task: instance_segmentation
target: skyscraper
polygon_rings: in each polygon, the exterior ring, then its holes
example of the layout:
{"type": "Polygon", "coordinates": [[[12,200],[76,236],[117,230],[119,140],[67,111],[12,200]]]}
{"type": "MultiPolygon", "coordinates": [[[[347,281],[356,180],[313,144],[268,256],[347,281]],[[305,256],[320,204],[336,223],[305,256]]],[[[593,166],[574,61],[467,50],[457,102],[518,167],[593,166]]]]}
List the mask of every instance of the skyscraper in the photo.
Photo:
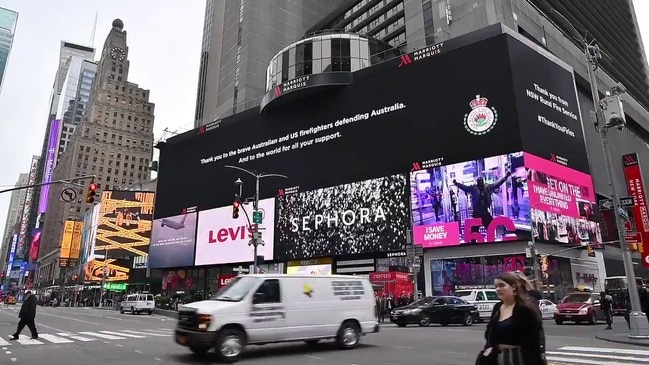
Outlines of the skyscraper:
{"type": "Polygon", "coordinates": [[[4,8],[0,8],[0,92],[2,87],[5,72],[13,42],[18,16],[17,12],[4,8]]]}
{"type": "Polygon", "coordinates": [[[207,0],[203,37],[195,119],[195,126],[207,124],[219,118],[256,106],[265,92],[266,66],[273,56],[284,47],[302,37],[305,31],[346,1],[344,0],[304,0],[299,2],[286,0],[231,0],[221,1],[207,0]]]}
{"type": "MultiPolygon", "coordinates": [[[[97,72],[83,117],[54,170],[53,180],[92,175],[98,176],[96,182],[101,190],[113,190],[132,184],[137,180],[148,179],[150,175],[148,168],[153,152],[154,104],[149,102],[149,91],[141,88],[137,85],[128,81],[129,67],[127,37],[123,22],[116,18],[105,41],[97,68],[97,72]]],[[[71,203],[62,203],[56,194],[50,194],[47,214],[44,221],[39,258],[40,275],[43,275],[45,280],[55,278],[59,276],[58,263],[59,253],[57,248],[62,235],[62,226],[59,222],[67,220],[81,220],[86,210],[91,206],[85,203],[85,192],[90,181],[85,179],[83,188],[77,188],[77,200],[71,203]]]]}
{"type": "MultiPolygon", "coordinates": [[[[8,249],[8,245],[10,245],[16,223],[20,220],[23,210],[27,189],[13,191],[11,194],[9,208],[7,214],[2,240],[0,243],[0,272],[6,271],[6,265],[8,249]]],[[[22,186],[27,184],[29,177],[29,173],[21,173],[15,186],[22,186]]]]}

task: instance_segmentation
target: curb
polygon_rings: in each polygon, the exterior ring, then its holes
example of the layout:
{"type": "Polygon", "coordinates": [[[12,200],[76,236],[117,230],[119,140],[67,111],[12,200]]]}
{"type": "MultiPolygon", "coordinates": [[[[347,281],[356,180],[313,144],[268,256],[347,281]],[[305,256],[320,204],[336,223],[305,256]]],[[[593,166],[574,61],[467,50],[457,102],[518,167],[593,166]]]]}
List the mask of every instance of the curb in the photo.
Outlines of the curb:
{"type": "Polygon", "coordinates": [[[601,340],[610,342],[614,343],[625,344],[635,345],[636,346],[649,347],[649,341],[642,340],[624,339],[616,339],[601,335],[596,335],[595,338],[601,340]]]}

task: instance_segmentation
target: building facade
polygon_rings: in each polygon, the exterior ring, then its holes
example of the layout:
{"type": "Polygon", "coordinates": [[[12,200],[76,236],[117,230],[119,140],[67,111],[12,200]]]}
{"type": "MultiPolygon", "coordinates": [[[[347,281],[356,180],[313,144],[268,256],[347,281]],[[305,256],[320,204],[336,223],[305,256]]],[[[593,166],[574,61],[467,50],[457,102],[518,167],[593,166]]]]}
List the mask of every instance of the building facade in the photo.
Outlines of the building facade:
{"type": "MultiPolygon", "coordinates": [[[[0,244],[0,268],[0,272],[6,272],[7,256],[16,225],[20,220],[22,214],[27,190],[22,189],[14,191],[11,194],[9,207],[5,224],[5,230],[3,234],[2,242],[0,244]]],[[[29,173],[21,173],[15,185],[17,187],[26,185],[29,178],[29,173]]]]}
{"type": "MultiPolygon", "coordinates": [[[[140,180],[148,179],[150,175],[148,167],[152,158],[153,146],[154,104],[149,101],[149,92],[128,80],[129,68],[127,37],[123,22],[116,18],[105,41],[100,59],[97,64],[97,72],[83,117],[53,173],[53,178],[57,179],[95,175],[99,191],[119,189],[140,180]]],[[[55,194],[50,194],[48,212],[45,217],[39,262],[39,275],[45,280],[59,278],[59,242],[62,236],[62,224],[56,223],[68,220],[81,221],[85,212],[92,207],[85,202],[85,196],[90,180],[85,179],[83,188],[77,188],[77,199],[70,203],[62,203],[55,194]]]]}
{"type": "Polygon", "coordinates": [[[1,90],[4,77],[13,42],[15,32],[18,18],[18,13],[8,9],[0,8],[0,92],[1,90]]]}
{"type": "Polygon", "coordinates": [[[238,0],[219,1],[207,0],[199,76],[195,122],[195,126],[204,125],[219,119],[258,105],[265,92],[266,67],[273,56],[286,46],[302,38],[306,30],[311,27],[327,14],[342,4],[344,0],[273,1],[269,0],[254,1],[238,0]]]}

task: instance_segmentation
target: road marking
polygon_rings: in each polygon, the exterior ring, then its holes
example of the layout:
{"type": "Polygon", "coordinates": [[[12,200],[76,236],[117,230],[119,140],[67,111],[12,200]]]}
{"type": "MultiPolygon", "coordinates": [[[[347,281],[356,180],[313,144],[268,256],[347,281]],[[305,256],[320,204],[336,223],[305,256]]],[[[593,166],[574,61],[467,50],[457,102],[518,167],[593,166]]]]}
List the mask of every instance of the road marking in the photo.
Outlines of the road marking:
{"type": "Polygon", "coordinates": [[[413,347],[405,346],[394,346],[395,348],[404,349],[413,349],[413,347]]]}
{"type": "Polygon", "coordinates": [[[163,361],[159,358],[154,358],[154,360],[159,361],[163,361]]]}
{"type": "Polygon", "coordinates": [[[607,353],[622,354],[631,355],[640,355],[649,356],[649,351],[643,350],[620,349],[610,348],[603,348],[581,347],[568,346],[566,347],[562,347],[558,349],[569,352],[584,352],[607,353]]]}
{"type": "Polygon", "coordinates": [[[90,324],[94,326],[98,325],[97,324],[96,322],[92,322],[78,319],[64,316],[57,315],[41,311],[42,314],[45,315],[51,316],[68,320],[70,320],[82,323],[90,324]]]}
{"type": "Polygon", "coordinates": [[[172,334],[170,333],[165,334],[157,333],[151,333],[139,331],[127,330],[122,331],[124,332],[133,333],[135,334],[151,336],[166,337],[170,336],[172,334]]]}
{"type": "MultiPolygon", "coordinates": [[[[614,356],[608,355],[595,354],[585,353],[561,352],[547,351],[546,354],[553,355],[565,356],[572,357],[582,357],[591,358],[612,360],[623,361],[636,361],[644,363],[649,363],[649,358],[632,357],[615,355],[614,356]]],[[[578,359],[573,359],[572,362],[578,362],[578,359]]]]}
{"type": "Polygon", "coordinates": [[[315,356],[309,355],[304,355],[305,357],[318,360],[322,360],[323,358],[315,356]]]}
{"type": "Polygon", "coordinates": [[[50,342],[55,343],[73,343],[73,341],[60,337],[49,334],[41,334],[40,333],[39,338],[42,338],[50,342]]]}
{"type": "Polygon", "coordinates": [[[13,352],[9,351],[6,351],[6,354],[10,354],[13,352]]]}
{"type": "Polygon", "coordinates": [[[39,341],[26,336],[22,337],[24,336],[21,335],[17,342],[23,345],[34,345],[43,344],[43,343],[39,341]]]}
{"type": "Polygon", "coordinates": [[[116,344],[117,347],[122,347],[124,346],[120,344],[116,344]]]}
{"type": "Polygon", "coordinates": [[[102,333],[110,335],[121,336],[133,338],[145,338],[145,336],[136,335],[132,334],[121,333],[109,331],[99,331],[102,333]]]}
{"type": "Polygon", "coordinates": [[[7,346],[12,345],[9,342],[1,338],[0,339],[0,345],[3,346],[7,346]]]}
{"type": "Polygon", "coordinates": [[[89,332],[79,332],[79,334],[91,336],[105,339],[114,340],[125,339],[125,337],[122,337],[111,335],[101,333],[89,332]]]}
{"type": "Polygon", "coordinates": [[[158,332],[163,333],[172,333],[176,331],[173,329],[168,329],[164,328],[162,329],[146,329],[146,331],[158,332]]]}
{"type": "Polygon", "coordinates": [[[47,328],[55,331],[61,332],[65,332],[65,330],[53,327],[48,326],[41,323],[39,323],[38,326],[41,327],[47,328]]]}
{"type": "Polygon", "coordinates": [[[101,318],[106,318],[113,319],[121,321],[124,319],[115,317],[108,316],[103,317],[101,318]]]}
{"type": "Polygon", "coordinates": [[[72,334],[70,333],[57,333],[57,335],[62,336],[68,337],[70,338],[84,342],[87,342],[94,341],[94,339],[89,338],[72,334]]]}
{"type": "Polygon", "coordinates": [[[139,350],[134,350],[134,352],[142,354],[143,352],[139,350]]]}
{"type": "Polygon", "coordinates": [[[17,358],[11,358],[12,363],[13,362],[17,362],[17,358]]]}

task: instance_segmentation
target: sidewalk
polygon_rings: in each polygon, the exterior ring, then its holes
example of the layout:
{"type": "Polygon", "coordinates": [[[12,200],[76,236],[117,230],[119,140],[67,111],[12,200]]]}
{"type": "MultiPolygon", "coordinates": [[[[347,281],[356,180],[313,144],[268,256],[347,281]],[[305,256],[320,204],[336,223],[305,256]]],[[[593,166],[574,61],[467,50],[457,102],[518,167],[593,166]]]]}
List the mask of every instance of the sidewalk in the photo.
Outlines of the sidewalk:
{"type": "Polygon", "coordinates": [[[625,322],[614,324],[613,330],[600,330],[595,336],[597,339],[614,343],[629,344],[638,346],[649,347],[649,339],[633,339],[628,337],[629,333],[629,330],[625,322]]]}

